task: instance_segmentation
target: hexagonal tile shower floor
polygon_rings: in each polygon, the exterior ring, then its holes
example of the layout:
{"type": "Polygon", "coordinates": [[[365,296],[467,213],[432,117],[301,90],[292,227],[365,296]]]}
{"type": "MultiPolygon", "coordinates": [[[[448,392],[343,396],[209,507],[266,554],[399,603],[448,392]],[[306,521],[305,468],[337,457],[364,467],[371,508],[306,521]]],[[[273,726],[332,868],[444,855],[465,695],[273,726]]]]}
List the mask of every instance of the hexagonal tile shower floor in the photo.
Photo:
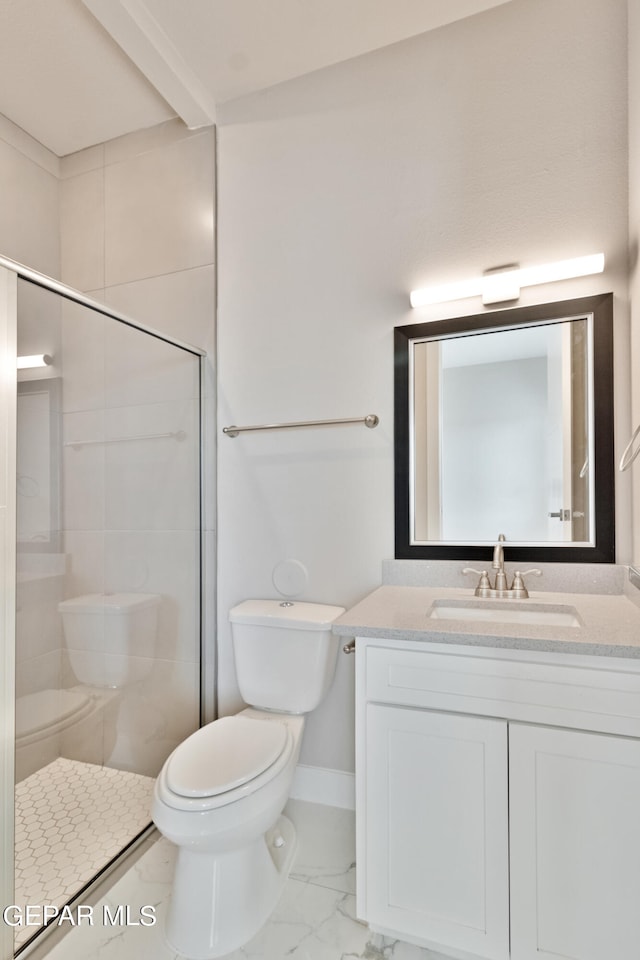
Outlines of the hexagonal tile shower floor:
{"type": "MultiPolygon", "coordinates": [[[[15,904],[23,908],[29,905],[62,907],[138,834],[149,822],[154,779],[146,776],[60,757],[16,785],[15,796],[15,904]]],[[[37,926],[15,927],[15,944],[18,948],[37,932],[37,926]]]]}

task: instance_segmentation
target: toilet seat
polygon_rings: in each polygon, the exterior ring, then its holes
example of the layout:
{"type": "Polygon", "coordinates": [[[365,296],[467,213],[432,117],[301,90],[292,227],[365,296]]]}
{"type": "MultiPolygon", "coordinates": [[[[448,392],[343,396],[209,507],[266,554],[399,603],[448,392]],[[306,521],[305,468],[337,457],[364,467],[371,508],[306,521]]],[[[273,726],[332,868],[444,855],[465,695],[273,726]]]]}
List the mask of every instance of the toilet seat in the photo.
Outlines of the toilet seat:
{"type": "Polygon", "coordinates": [[[93,708],[93,701],[81,692],[69,689],[47,689],[16,698],[16,741],[18,745],[27,745],[45,736],[50,736],[62,730],[67,726],[88,716],[93,708]]]}
{"type": "Polygon", "coordinates": [[[219,719],[202,727],[176,748],[163,767],[157,782],[159,796],[165,804],[179,810],[205,811],[232,803],[255,792],[275,777],[289,761],[295,746],[295,739],[287,724],[238,715],[219,719]]]}
{"type": "Polygon", "coordinates": [[[167,785],[173,793],[187,797],[210,797],[228,792],[256,778],[275,762],[281,754],[286,744],[286,729],[284,725],[237,715],[222,718],[201,728],[185,740],[169,759],[167,764],[166,779],[167,785]]]}

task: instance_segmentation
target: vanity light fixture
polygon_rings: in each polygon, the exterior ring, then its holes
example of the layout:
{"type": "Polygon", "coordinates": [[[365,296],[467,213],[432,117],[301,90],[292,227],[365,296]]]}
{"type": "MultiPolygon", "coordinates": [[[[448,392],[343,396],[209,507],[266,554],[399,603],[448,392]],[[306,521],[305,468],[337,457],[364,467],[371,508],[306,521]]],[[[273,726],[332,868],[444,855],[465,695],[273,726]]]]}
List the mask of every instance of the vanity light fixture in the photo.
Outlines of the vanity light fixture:
{"type": "Polygon", "coordinates": [[[529,267],[520,268],[516,263],[487,270],[483,275],[468,280],[415,290],[410,293],[410,301],[413,308],[477,296],[481,296],[485,305],[519,299],[522,287],[576,278],[602,272],[604,268],[604,253],[590,255],[529,267]]]}
{"type": "Polygon", "coordinates": [[[38,355],[18,356],[16,362],[17,369],[28,369],[47,366],[52,364],[53,360],[51,356],[44,354],[38,355]]]}

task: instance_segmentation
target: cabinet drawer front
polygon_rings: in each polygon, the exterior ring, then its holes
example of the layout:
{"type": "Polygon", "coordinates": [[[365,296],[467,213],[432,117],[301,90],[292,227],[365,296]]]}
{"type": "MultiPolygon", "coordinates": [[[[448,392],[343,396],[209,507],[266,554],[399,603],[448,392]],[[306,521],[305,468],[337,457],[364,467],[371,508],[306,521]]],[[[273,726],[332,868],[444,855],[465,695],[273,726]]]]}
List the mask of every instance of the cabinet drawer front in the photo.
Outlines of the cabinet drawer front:
{"type": "Polygon", "coordinates": [[[523,660],[510,660],[461,654],[426,652],[366,645],[366,700],[470,713],[640,737],[640,673],[612,669],[612,660],[603,658],[602,666],[580,666],[523,660]]]}

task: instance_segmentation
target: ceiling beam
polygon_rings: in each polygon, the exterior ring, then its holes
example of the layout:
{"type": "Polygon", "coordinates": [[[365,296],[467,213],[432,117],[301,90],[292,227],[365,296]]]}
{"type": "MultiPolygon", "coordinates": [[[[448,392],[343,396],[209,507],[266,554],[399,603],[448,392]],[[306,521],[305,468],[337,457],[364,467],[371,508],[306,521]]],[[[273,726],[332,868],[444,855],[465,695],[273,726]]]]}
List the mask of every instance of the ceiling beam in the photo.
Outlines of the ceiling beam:
{"type": "Polygon", "coordinates": [[[214,124],[216,115],[215,102],[198,77],[189,66],[148,8],[144,0],[82,0],[83,3],[189,128],[193,129],[214,124]]]}

